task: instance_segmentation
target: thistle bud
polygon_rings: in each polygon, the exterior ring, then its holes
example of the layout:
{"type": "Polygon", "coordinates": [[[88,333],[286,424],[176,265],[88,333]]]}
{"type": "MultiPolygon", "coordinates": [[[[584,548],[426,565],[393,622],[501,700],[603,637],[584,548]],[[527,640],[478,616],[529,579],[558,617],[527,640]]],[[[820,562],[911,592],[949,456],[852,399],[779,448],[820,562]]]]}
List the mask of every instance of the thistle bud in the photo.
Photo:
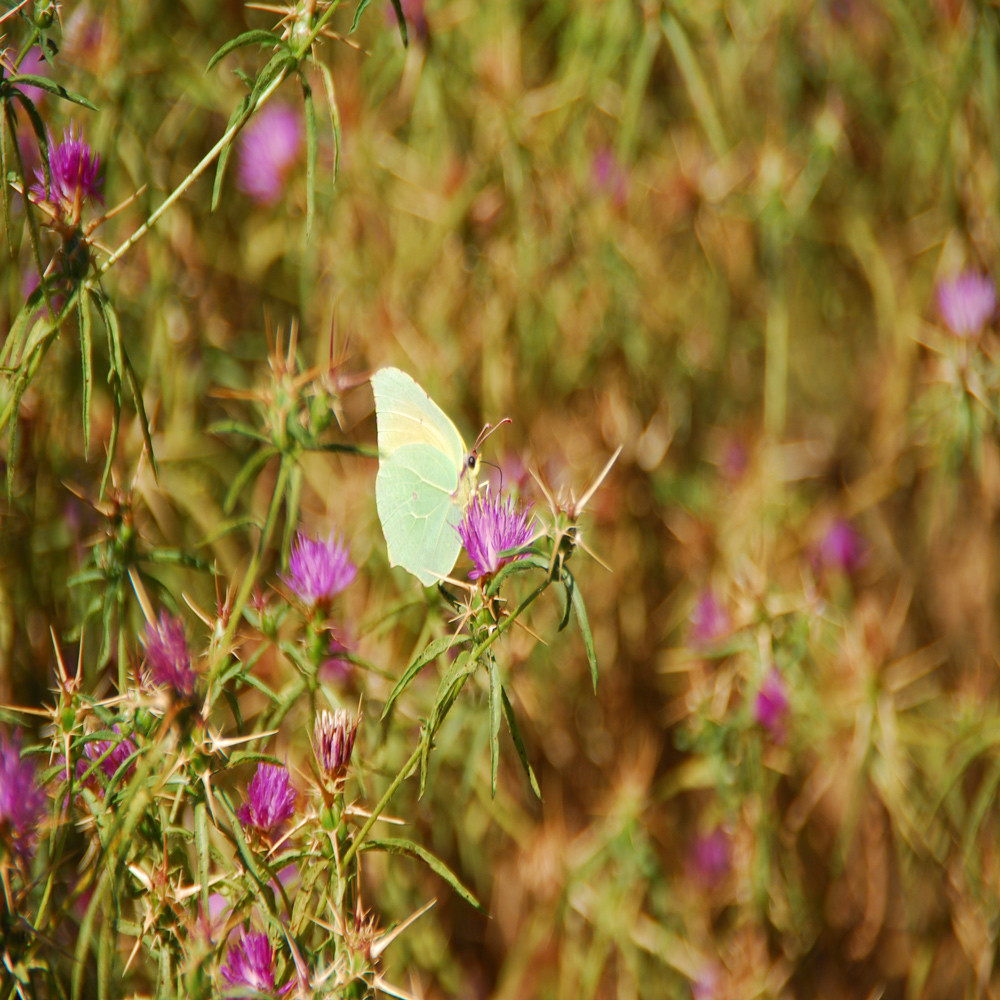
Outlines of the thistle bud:
{"type": "Polygon", "coordinates": [[[357,730],[360,720],[360,714],[353,719],[347,711],[339,710],[333,715],[325,710],[317,717],[314,729],[313,744],[316,758],[324,775],[334,784],[344,779],[351,758],[357,730]]]}

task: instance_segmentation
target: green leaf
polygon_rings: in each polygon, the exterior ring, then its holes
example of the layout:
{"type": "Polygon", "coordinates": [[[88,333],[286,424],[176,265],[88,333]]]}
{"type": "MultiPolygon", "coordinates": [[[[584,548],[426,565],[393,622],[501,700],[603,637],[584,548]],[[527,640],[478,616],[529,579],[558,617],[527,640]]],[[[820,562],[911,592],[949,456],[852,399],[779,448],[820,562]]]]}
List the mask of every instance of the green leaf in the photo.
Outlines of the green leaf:
{"type": "Polygon", "coordinates": [[[505,689],[501,688],[502,704],[505,719],[519,758],[529,780],[529,784],[537,798],[541,800],[540,788],[534,772],[528,759],[526,749],[518,727],[513,709],[505,689]]]}
{"type": "Polygon", "coordinates": [[[408,840],[399,838],[390,838],[379,840],[369,840],[360,845],[360,851],[381,851],[392,854],[400,854],[410,856],[422,861],[436,874],[449,884],[464,900],[481,912],[486,912],[472,892],[464,886],[446,864],[421,846],[408,840]]]}
{"type": "Polygon", "coordinates": [[[261,29],[251,29],[222,45],[211,58],[206,68],[206,72],[210,71],[218,62],[231,52],[243,47],[256,44],[263,46],[284,47],[284,43],[280,37],[269,31],[261,29]]]}
{"type": "Polygon", "coordinates": [[[279,454],[278,448],[268,446],[253,454],[241,468],[233,480],[224,500],[223,511],[227,515],[231,513],[241,493],[249,482],[266,464],[270,459],[279,454]]]}
{"type": "Polygon", "coordinates": [[[491,772],[491,797],[495,798],[497,786],[499,759],[499,735],[501,720],[501,687],[496,660],[492,653],[488,654],[490,730],[491,772]]]}
{"type": "Polygon", "coordinates": [[[488,598],[496,595],[507,578],[513,575],[527,572],[534,569],[540,569],[547,573],[549,569],[549,560],[542,555],[533,555],[509,563],[500,569],[490,582],[484,595],[488,598]]]}
{"type": "Polygon", "coordinates": [[[79,322],[82,375],[82,404],[83,434],[85,449],[85,456],[89,454],[90,434],[90,412],[93,384],[92,351],[92,338],[90,309],[85,296],[81,296],[77,300],[78,318],[79,322]]]}
{"type": "Polygon", "coordinates": [[[386,702],[381,717],[381,721],[385,719],[398,698],[422,669],[443,653],[457,645],[469,642],[468,636],[462,635],[451,635],[433,640],[407,668],[395,685],[386,702]]]}
{"type": "MultiPolygon", "coordinates": [[[[221,151],[217,163],[210,209],[214,213],[219,203],[223,183],[228,163],[238,131],[237,129],[232,138],[221,151]]],[[[244,95],[240,102],[232,113],[227,124],[226,134],[238,124],[240,128],[250,114],[251,100],[249,95],[244,95]]]]}
{"type": "Polygon", "coordinates": [[[339,173],[341,149],[341,130],[339,110],[333,76],[327,65],[321,62],[320,67],[326,92],[334,141],[334,183],[336,183],[339,173]]]}
{"type": "Polygon", "coordinates": [[[209,899],[210,857],[207,806],[203,800],[195,805],[195,844],[197,856],[197,865],[200,888],[200,899],[203,912],[207,914],[209,910],[209,899]]]}
{"type": "MultiPolygon", "coordinates": [[[[598,666],[595,647],[583,598],[574,581],[572,586],[569,590],[574,608],[576,612],[579,626],[584,642],[590,668],[593,686],[596,694],[598,679],[598,666]]],[[[573,577],[565,570],[564,575],[564,584],[567,577],[572,581],[573,577]]]]}
{"type": "MultiPolygon", "coordinates": [[[[11,78],[9,82],[16,87],[23,85],[33,86],[66,100],[94,111],[101,110],[88,99],[82,95],[68,90],[48,77],[26,74],[20,74],[11,78]]],[[[18,91],[14,94],[24,103],[30,103],[29,99],[18,91]]]]}
{"type": "Polygon", "coordinates": [[[307,184],[306,190],[307,198],[307,205],[305,231],[305,238],[307,242],[311,234],[315,214],[318,150],[318,129],[316,112],[312,91],[304,75],[301,76],[304,101],[307,148],[306,164],[307,184]]]}
{"type": "Polygon", "coordinates": [[[264,91],[269,89],[278,78],[297,66],[297,61],[291,53],[286,51],[276,53],[269,61],[260,72],[257,77],[250,95],[252,107],[256,110],[257,103],[264,91]]]}
{"type": "Polygon", "coordinates": [[[408,47],[408,28],[402,7],[401,0],[391,0],[392,6],[395,12],[400,32],[401,39],[403,43],[404,47],[408,47]]]}
{"type": "Polygon", "coordinates": [[[369,5],[372,0],[359,0],[351,26],[348,33],[352,34],[356,31],[359,25],[362,14],[369,5]]]}

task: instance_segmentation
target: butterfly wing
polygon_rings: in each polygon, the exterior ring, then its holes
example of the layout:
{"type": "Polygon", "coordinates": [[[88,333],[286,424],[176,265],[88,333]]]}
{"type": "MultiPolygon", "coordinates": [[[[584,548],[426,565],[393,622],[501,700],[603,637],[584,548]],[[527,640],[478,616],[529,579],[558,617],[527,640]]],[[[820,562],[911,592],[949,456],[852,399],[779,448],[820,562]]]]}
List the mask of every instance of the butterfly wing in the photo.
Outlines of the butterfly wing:
{"type": "Polygon", "coordinates": [[[455,425],[410,376],[396,368],[383,368],[373,374],[371,380],[375,397],[379,454],[381,460],[388,458],[400,447],[407,444],[427,444],[442,451],[454,465],[456,472],[456,481],[466,455],[465,445],[455,425]]]}
{"type": "Polygon", "coordinates": [[[425,587],[433,584],[451,572],[462,545],[456,529],[463,515],[463,500],[458,488],[466,453],[464,443],[453,423],[410,376],[395,368],[383,368],[371,377],[375,397],[380,467],[376,480],[377,509],[392,566],[401,565],[418,578],[425,587]]]}
{"type": "Polygon", "coordinates": [[[403,567],[419,579],[424,586],[432,585],[451,572],[461,548],[461,541],[456,529],[464,513],[452,496],[457,486],[458,473],[442,450],[426,444],[406,444],[396,449],[388,459],[381,459],[376,482],[376,500],[378,513],[387,545],[390,565],[403,567]]]}

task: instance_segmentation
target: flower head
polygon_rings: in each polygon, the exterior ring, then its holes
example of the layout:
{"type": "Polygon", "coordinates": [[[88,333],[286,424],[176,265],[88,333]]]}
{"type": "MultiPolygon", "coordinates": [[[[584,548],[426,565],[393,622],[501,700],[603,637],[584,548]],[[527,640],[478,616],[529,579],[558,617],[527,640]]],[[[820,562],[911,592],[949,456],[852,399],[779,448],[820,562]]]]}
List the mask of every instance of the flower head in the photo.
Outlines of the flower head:
{"type": "Polygon", "coordinates": [[[288,172],[297,159],[301,145],[303,129],[300,116],[296,110],[284,104],[270,104],[261,110],[245,128],[240,138],[237,177],[238,187],[256,201],[263,204],[272,204],[280,198],[288,172]]]}
{"type": "Polygon", "coordinates": [[[491,575],[516,557],[501,558],[499,553],[526,545],[532,537],[532,528],[528,521],[526,512],[519,510],[514,500],[488,490],[474,496],[465,513],[463,520],[457,529],[466,551],[475,566],[469,575],[472,580],[491,575]]]}
{"type": "Polygon", "coordinates": [[[710,833],[696,837],[690,847],[690,860],[693,871],[703,883],[710,886],[718,884],[730,869],[732,852],[730,838],[722,827],[718,827],[710,833]]]}
{"type": "Polygon", "coordinates": [[[939,283],[937,290],[937,305],[939,313],[946,326],[954,336],[964,338],[976,337],[993,317],[997,307],[997,294],[993,282],[988,278],[974,272],[966,271],[939,283]]]}
{"type": "Polygon", "coordinates": [[[780,671],[776,668],[772,668],[765,679],[755,699],[754,713],[756,721],[769,732],[775,742],[782,742],[784,738],[784,725],[789,706],[786,683],[780,671]]]}
{"type": "Polygon", "coordinates": [[[146,658],[144,680],[147,686],[168,688],[183,697],[190,697],[194,692],[196,675],[192,667],[182,621],[161,611],[158,623],[149,625],[145,636],[146,658]]]}
{"type": "MultiPolygon", "coordinates": [[[[240,941],[228,950],[226,961],[220,971],[223,978],[232,986],[248,987],[258,994],[273,994],[275,990],[275,957],[273,949],[266,934],[261,932],[250,931],[242,933],[240,941]]],[[[284,994],[293,984],[289,983],[277,993],[284,994]]]]}
{"type": "MultiPolygon", "coordinates": [[[[105,740],[91,740],[84,745],[84,753],[91,762],[100,760],[99,766],[101,770],[109,780],[116,774],[121,766],[130,757],[137,752],[136,744],[128,736],[115,741],[105,740]]],[[[112,726],[112,731],[121,737],[122,731],[121,726],[117,723],[112,726]]],[[[127,777],[133,773],[135,766],[134,760],[129,766],[126,772],[127,777]]],[[[82,774],[90,768],[84,767],[82,774]]]]}
{"type": "Polygon", "coordinates": [[[707,589],[701,595],[690,617],[690,641],[697,646],[710,646],[725,637],[729,632],[732,626],[730,615],[726,608],[720,603],[713,590],[707,589]]]}
{"type": "Polygon", "coordinates": [[[0,840],[7,841],[20,856],[25,857],[30,853],[38,827],[46,806],[46,794],[38,784],[35,764],[28,758],[22,758],[19,732],[12,737],[0,730],[0,840]]]}
{"type": "Polygon", "coordinates": [[[291,784],[290,774],[285,767],[260,763],[247,789],[247,801],[239,808],[238,816],[245,827],[251,827],[268,834],[274,831],[292,816],[297,793],[291,784]]]}
{"type": "Polygon", "coordinates": [[[65,132],[63,141],[56,145],[49,139],[49,169],[51,184],[47,183],[44,167],[36,168],[36,184],[32,190],[37,198],[53,203],[65,217],[66,221],[78,223],[82,206],[88,201],[103,203],[100,188],[103,181],[98,175],[100,164],[100,156],[92,151],[82,137],[76,137],[72,124],[65,132]]]}
{"type": "Polygon", "coordinates": [[[346,710],[339,710],[333,715],[324,710],[317,718],[314,726],[313,745],[317,760],[325,775],[331,780],[335,782],[343,778],[349,765],[361,715],[353,718],[346,710]]]}
{"type": "Polygon", "coordinates": [[[302,601],[312,606],[325,603],[348,586],[356,576],[357,569],[350,561],[347,546],[331,533],[326,541],[314,540],[299,532],[293,547],[289,561],[289,575],[280,577],[302,601]]]}
{"type": "Polygon", "coordinates": [[[859,568],[864,562],[866,553],[864,540],[848,521],[836,520],[830,526],[823,537],[816,554],[818,561],[823,567],[850,574],[859,568]]]}
{"type": "Polygon", "coordinates": [[[612,150],[606,147],[600,149],[594,154],[591,171],[593,188],[599,194],[605,195],[610,198],[614,205],[620,208],[627,204],[629,189],[629,179],[628,174],[612,150]]]}

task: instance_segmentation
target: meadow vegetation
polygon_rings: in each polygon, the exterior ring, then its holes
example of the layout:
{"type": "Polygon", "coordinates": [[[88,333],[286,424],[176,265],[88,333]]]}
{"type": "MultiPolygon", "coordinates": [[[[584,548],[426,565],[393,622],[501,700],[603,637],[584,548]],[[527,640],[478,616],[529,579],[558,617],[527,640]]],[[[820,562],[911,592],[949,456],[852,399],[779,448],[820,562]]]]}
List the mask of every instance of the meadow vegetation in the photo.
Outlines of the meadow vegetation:
{"type": "Polygon", "coordinates": [[[363,996],[522,998],[973,998],[1000,992],[1000,679],[998,675],[1000,344],[996,322],[1000,199],[1000,9],[980,0],[677,0],[413,0],[244,4],[235,0],[1,0],[0,126],[4,261],[0,274],[0,997],[363,996]],[[483,494],[469,506],[452,582],[429,587],[390,563],[374,497],[379,458],[370,374],[388,365],[411,374],[473,443],[481,426],[510,417],[481,446],[483,494]]]}

